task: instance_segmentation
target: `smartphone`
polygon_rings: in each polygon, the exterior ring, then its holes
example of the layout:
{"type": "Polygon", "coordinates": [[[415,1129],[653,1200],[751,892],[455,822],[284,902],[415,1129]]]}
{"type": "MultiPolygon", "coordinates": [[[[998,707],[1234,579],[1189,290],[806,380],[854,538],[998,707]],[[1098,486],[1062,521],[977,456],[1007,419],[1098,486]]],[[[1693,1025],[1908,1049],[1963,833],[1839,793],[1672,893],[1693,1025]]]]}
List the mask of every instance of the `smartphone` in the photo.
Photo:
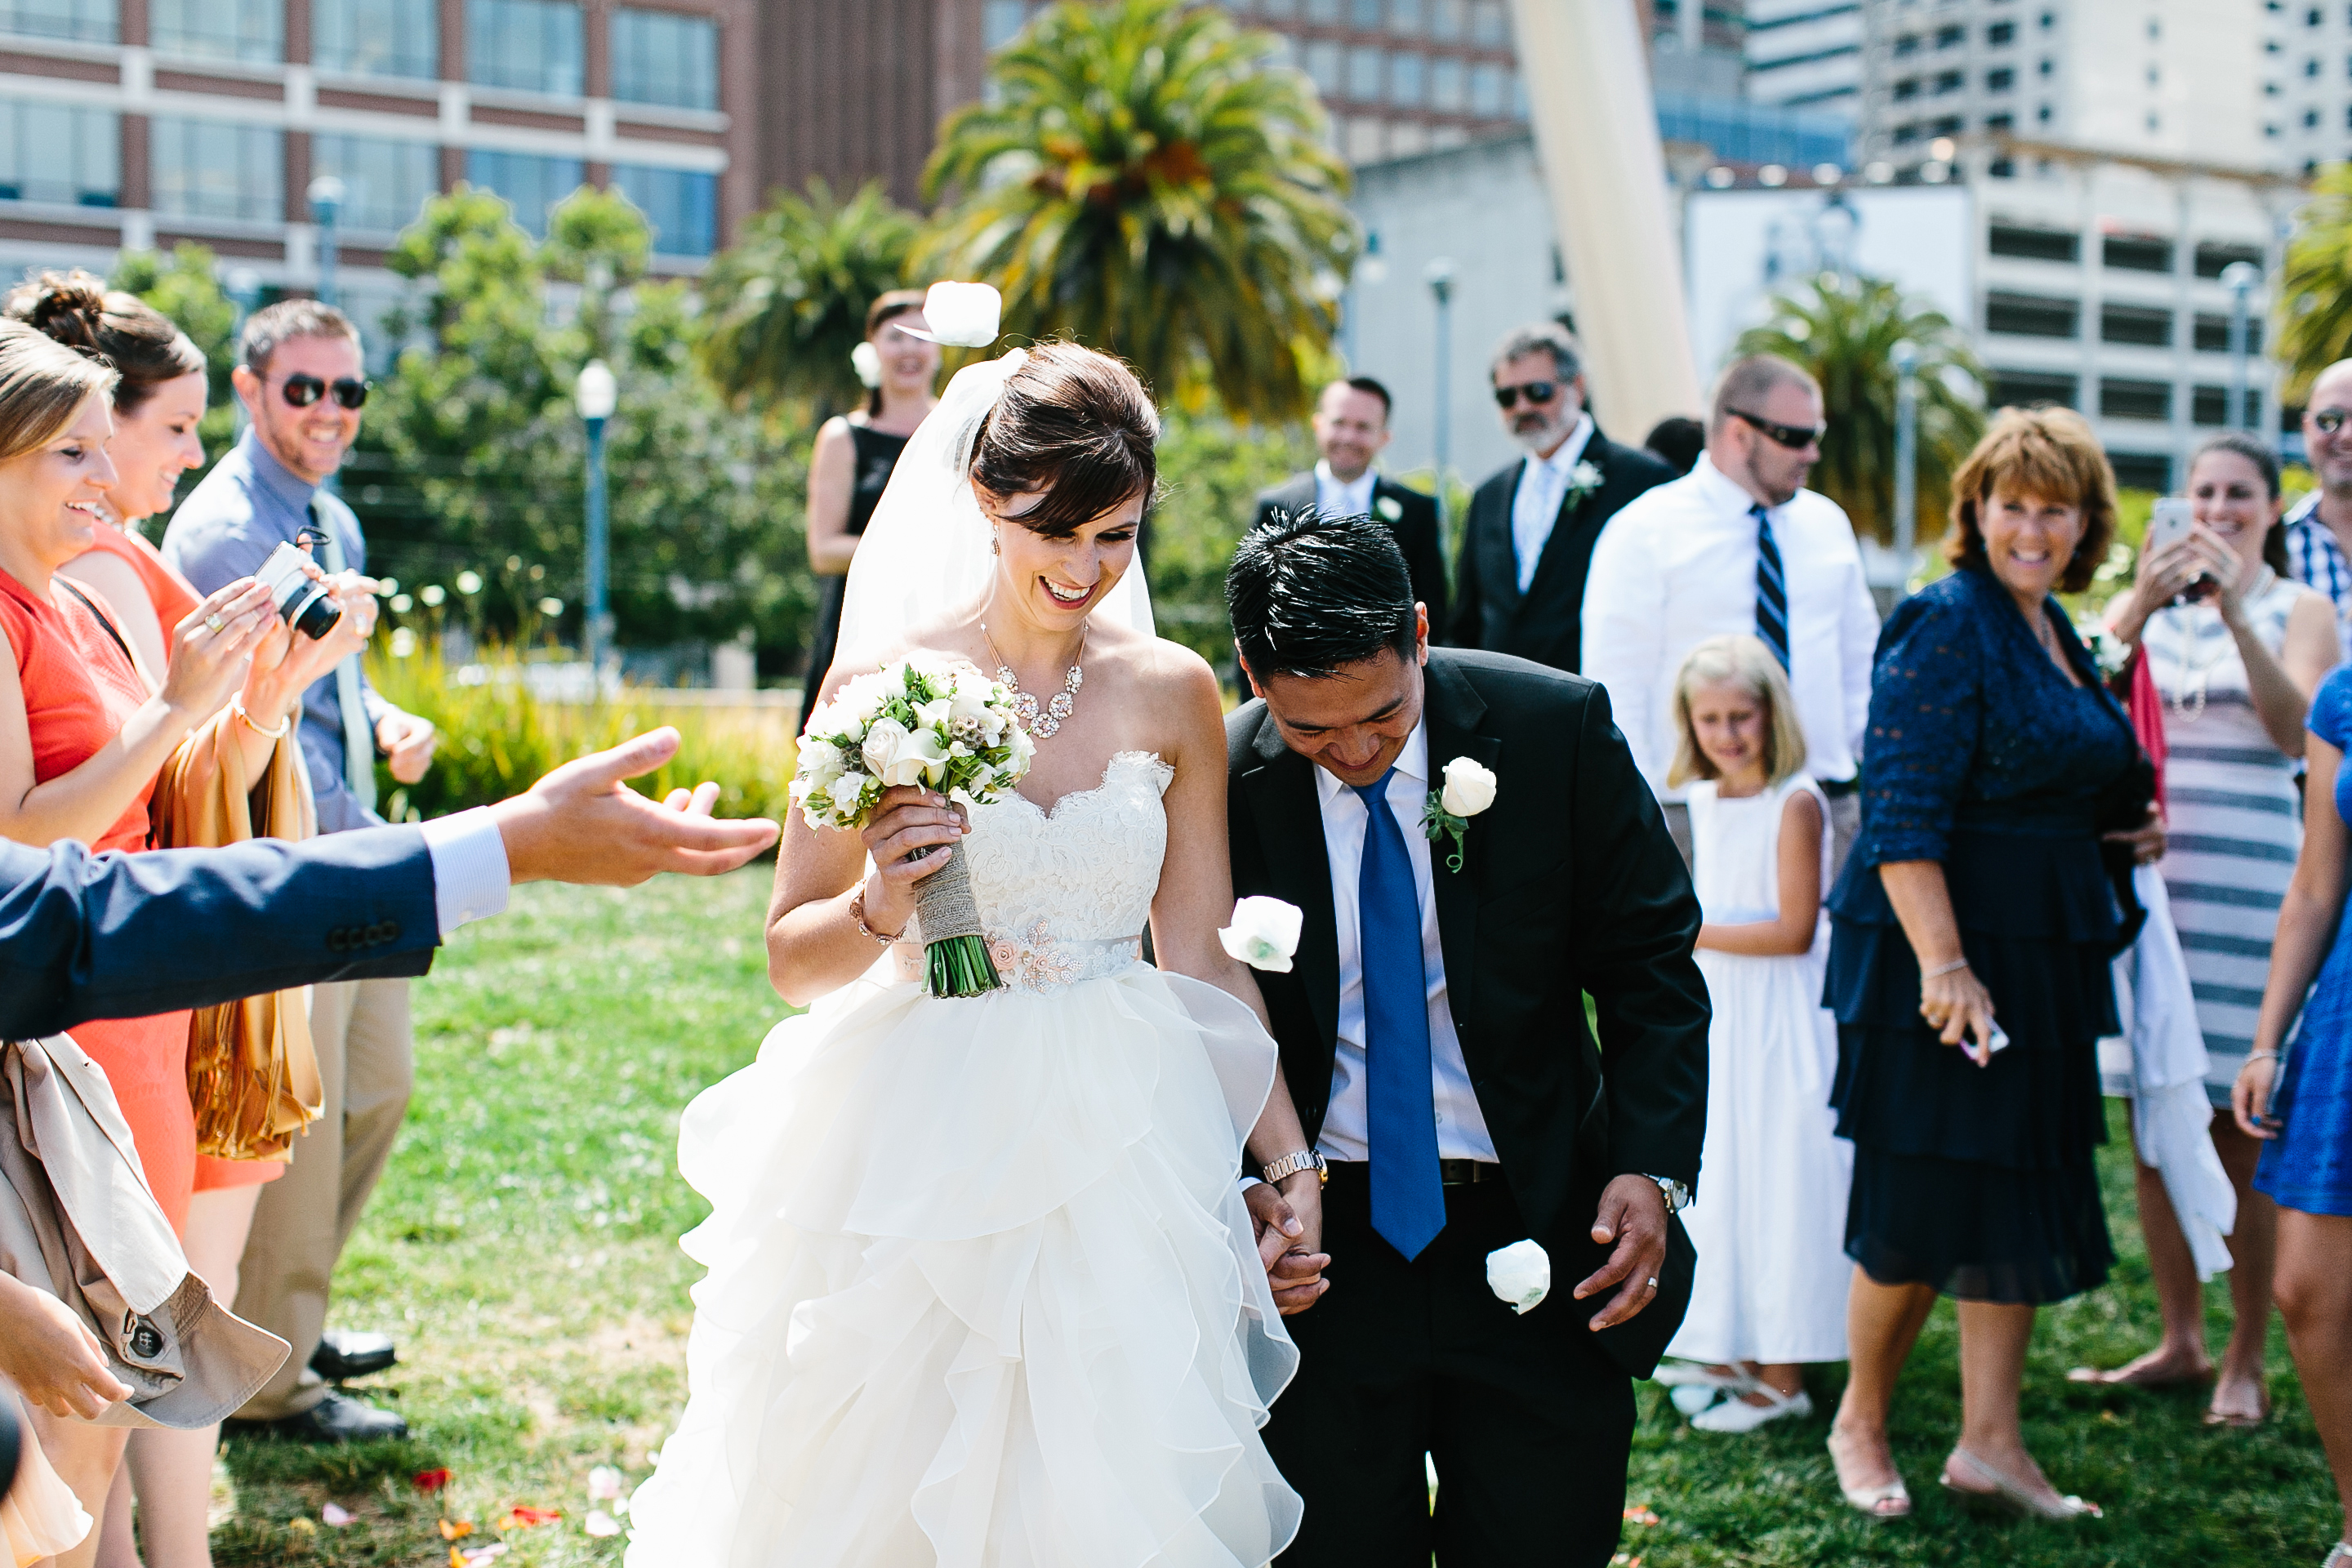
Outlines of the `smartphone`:
{"type": "Polygon", "coordinates": [[[2192,503],[2186,498],[2168,497],[2156,500],[2146,536],[2147,551],[2152,552],[2188,537],[2194,525],[2192,503]]]}

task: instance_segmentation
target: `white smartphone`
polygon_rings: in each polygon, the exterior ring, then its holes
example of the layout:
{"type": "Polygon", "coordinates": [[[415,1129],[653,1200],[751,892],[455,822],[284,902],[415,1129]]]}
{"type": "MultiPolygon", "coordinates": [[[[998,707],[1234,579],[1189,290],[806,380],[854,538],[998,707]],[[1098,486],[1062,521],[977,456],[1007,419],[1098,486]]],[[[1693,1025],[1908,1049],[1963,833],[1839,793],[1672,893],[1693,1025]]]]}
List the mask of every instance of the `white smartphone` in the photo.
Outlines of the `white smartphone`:
{"type": "Polygon", "coordinates": [[[2187,538],[2194,524],[2192,503],[2186,498],[2168,497],[2156,500],[2146,536],[2147,550],[2151,552],[2187,538]]]}

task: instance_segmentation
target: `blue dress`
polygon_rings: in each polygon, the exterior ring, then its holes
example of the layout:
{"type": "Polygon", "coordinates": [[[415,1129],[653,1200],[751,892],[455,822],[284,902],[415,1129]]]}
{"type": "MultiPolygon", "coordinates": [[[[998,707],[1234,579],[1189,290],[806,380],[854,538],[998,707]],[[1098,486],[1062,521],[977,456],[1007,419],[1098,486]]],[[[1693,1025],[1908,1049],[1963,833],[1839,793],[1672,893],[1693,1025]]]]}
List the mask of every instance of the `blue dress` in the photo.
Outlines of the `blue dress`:
{"type": "Polygon", "coordinates": [[[2121,934],[2121,914],[2100,857],[2095,822],[2100,797],[2138,758],[2137,740],[2053,600],[2044,607],[2083,685],[2072,685],[2053,666],[2007,591],[1984,569],[1961,569],[1898,605],[1883,628],[1875,657],[1859,838],[1830,900],[1833,931],[1823,1000],[1839,1022],[1840,1061],[1831,1100],[1856,1152],[1845,1251],[1879,1283],[1921,1283],[1963,1300],[2029,1304],[2059,1300],[2103,1283],[2114,1260],[2093,1161],[2105,1132],[2095,1042],[2117,1027],[2108,963],[2121,934]],[[2011,1043],[1982,1069],[1919,1018],[1920,969],[1876,873],[1882,863],[1941,862],[1965,952],[2011,1043]]]}
{"type": "MultiPolygon", "coordinates": [[[[2334,943],[2323,964],[2275,1088],[2271,1110],[2283,1124],[2281,1135],[2264,1148],[2254,1185],[2283,1206],[2313,1215],[2352,1215],[2352,921],[2339,921],[2334,943]]],[[[2352,666],[2341,666],[2326,677],[2315,693],[2306,725],[2312,733],[2341,750],[2352,751],[2352,666]]],[[[2334,798],[2338,814],[2352,822],[2352,766],[2338,770],[2334,798]]]]}

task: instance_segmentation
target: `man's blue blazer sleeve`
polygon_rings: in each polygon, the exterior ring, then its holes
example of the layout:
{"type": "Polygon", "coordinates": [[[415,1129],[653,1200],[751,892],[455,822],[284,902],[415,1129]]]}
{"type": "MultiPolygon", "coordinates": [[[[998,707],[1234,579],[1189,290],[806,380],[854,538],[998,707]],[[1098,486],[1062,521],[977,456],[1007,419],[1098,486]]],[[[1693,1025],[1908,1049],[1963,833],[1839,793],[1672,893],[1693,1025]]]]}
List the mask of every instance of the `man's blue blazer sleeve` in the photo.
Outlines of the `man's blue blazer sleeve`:
{"type": "Polygon", "coordinates": [[[391,826],[330,835],[295,845],[264,838],[221,848],[98,854],[70,841],[42,850],[0,841],[0,1038],[34,1038],[99,1017],[138,1017],[326,981],[423,974],[429,966],[438,927],[431,858],[419,828],[391,826]]]}

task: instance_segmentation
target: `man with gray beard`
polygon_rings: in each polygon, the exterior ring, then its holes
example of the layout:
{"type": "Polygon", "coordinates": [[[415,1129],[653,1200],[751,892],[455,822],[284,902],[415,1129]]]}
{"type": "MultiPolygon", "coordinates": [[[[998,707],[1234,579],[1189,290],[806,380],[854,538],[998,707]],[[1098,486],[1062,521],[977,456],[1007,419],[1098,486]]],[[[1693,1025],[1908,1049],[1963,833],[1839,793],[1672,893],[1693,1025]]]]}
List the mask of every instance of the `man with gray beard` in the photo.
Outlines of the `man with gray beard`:
{"type": "Polygon", "coordinates": [[[1491,361],[1490,379],[1504,427],[1528,455],[1488,477],[1472,497],[1455,574],[1455,604],[1445,639],[1454,646],[1514,655],[1572,673],[1580,671],[1580,624],[1585,582],[1595,542],[1610,519],[1636,496],[1676,476],[1655,454],[1612,442],[1599,430],[1587,406],[1588,392],[1576,343],[1564,327],[1544,321],[1507,334],[1491,361]]]}

